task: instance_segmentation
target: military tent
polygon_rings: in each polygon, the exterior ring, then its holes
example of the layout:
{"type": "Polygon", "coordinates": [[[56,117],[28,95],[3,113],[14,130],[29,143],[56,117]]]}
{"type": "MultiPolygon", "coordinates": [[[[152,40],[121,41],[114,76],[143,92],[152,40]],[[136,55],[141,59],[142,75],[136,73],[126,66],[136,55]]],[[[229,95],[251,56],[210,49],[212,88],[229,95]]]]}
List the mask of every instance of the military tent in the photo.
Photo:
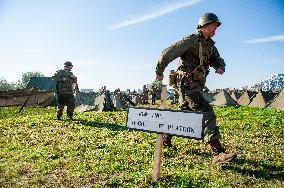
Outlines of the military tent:
{"type": "Polygon", "coordinates": [[[28,89],[23,89],[4,91],[0,91],[0,106],[21,106],[26,102],[25,106],[30,106],[45,107],[55,103],[54,92],[49,90],[50,91],[37,91],[36,89],[30,88],[28,89]]]}
{"type": "Polygon", "coordinates": [[[115,91],[111,93],[111,98],[113,105],[114,108],[118,109],[123,108],[127,108],[129,106],[134,106],[135,104],[130,100],[126,94],[119,91],[115,91]]]}
{"type": "Polygon", "coordinates": [[[255,95],[253,92],[249,91],[244,91],[242,95],[237,101],[238,104],[242,106],[246,106],[249,105],[249,102],[250,104],[255,95]]]}
{"type": "Polygon", "coordinates": [[[284,109],[284,88],[282,88],[282,89],[278,95],[273,99],[269,102],[266,108],[271,109],[269,108],[284,109]]]}
{"type": "Polygon", "coordinates": [[[126,108],[130,105],[134,105],[132,101],[123,93],[119,92],[110,92],[107,90],[102,90],[101,92],[97,93],[89,93],[77,92],[75,97],[76,101],[76,106],[75,111],[79,112],[92,111],[99,111],[97,112],[107,111],[115,109],[126,108]]]}
{"type": "Polygon", "coordinates": [[[237,101],[240,97],[241,96],[238,92],[234,91],[233,90],[230,94],[230,95],[232,98],[233,99],[237,102],[237,101]]]}
{"type": "Polygon", "coordinates": [[[274,98],[275,94],[273,93],[266,92],[262,91],[259,91],[248,106],[253,107],[260,107],[265,108],[268,102],[274,98]]]}
{"type": "Polygon", "coordinates": [[[237,104],[228,93],[226,90],[222,90],[222,91],[215,95],[214,98],[214,99],[210,104],[214,106],[233,106],[237,105],[237,104]]]}
{"type": "Polygon", "coordinates": [[[90,92],[92,93],[77,92],[75,96],[75,111],[77,112],[96,111],[101,112],[104,110],[105,100],[105,91],[103,91],[99,93],[90,92]]]}
{"type": "Polygon", "coordinates": [[[36,87],[38,91],[39,90],[56,90],[56,82],[50,77],[31,77],[31,78],[27,85],[27,88],[31,88],[36,87]]]}

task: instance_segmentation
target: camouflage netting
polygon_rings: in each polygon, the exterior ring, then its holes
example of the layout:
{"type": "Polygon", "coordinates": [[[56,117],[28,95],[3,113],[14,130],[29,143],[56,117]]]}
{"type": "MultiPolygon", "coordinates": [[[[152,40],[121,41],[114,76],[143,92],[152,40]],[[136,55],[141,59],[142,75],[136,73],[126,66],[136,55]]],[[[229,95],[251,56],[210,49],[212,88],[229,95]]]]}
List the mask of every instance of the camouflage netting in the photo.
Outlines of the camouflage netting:
{"type": "Polygon", "coordinates": [[[26,104],[26,106],[32,106],[45,107],[50,105],[55,104],[54,91],[49,90],[47,91],[41,91],[33,90],[33,88],[29,88],[31,89],[23,89],[4,91],[0,91],[0,106],[22,106],[28,98],[28,100],[26,104]]]}

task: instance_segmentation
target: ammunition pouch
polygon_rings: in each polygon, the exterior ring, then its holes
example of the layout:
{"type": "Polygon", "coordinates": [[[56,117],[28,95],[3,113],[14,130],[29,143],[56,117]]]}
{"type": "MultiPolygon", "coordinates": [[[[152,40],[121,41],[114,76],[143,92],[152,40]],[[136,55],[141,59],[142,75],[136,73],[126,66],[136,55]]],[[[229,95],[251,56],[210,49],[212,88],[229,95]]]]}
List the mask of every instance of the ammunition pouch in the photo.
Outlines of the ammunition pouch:
{"type": "Polygon", "coordinates": [[[170,74],[169,75],[169,86],[172,86],[177,84],[177,79],[178,73],[174,72],[176,73],[170,74]]]}
{"type": "Polygon", "coordinates": [[[178,72],[177,81],[178,83],[177,84],[188,89],[194,89],[202,85],[200,81],[196,81],[193,77],[193,76],[192,72],[186,71],[187,72],[179,70],[178,72]]]}
{"type": "Polygon", "coordinates": [[[208,73],[208,70],[202,65],[197,66],[193,71],[191,71],[193,75],[193,79],[197,81],[203,81],[205,80],[208,73]]]}

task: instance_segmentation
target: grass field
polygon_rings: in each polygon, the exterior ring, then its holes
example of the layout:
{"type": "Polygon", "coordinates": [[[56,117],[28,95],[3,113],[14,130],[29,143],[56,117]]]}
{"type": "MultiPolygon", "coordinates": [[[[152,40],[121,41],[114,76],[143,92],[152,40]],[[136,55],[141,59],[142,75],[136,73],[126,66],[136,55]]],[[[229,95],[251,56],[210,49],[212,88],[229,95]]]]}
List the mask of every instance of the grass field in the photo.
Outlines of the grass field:
{"type": "Polygon", "coordinates": [[[225,108],[219,107],[215,109],[222,136],[222,141],[227,149],[238,152],[238,157],[234,162],[220,166],[212,163],[212,156],[209,148],[204,142],[180,137],[173,137],[173,148],[163,148],[163,157],[160,182],[152,184],[153,155],[155,147],[156,134],[130,130],[126,129],[126,111],[102,112],[103,113],[89,112],[75,114],[76,121],[70,121],[64,116],[63,121],[55,121],[55,111],[54,107],[46,108],[25,108],[22,114],[17,114],[19,107],[1,107],[0,112],[0,187],[270,187],[284,187],[284,110],[266,110],[255,108],[242,107],[238,108],[230,107],[225,108]]]}

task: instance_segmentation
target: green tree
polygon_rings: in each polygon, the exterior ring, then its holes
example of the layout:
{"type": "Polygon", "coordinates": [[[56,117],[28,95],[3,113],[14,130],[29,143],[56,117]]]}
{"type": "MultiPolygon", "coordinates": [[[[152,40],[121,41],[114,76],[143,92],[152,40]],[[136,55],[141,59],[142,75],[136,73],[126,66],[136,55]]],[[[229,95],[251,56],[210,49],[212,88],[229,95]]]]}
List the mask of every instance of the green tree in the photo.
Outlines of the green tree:
{"type": "Polygon", "coordinates": [[[149,89],[151,94],[153,91],[154,90],[155,90],[157,95],[157,99],[160,99],[163,85],[162,81],[160,81],[156,80],[151,83],[149,89]]]}
{"type": "Polygon", "coordinates": [[[28,83],[32,77],[43,77],[44,75],[44,74],[40,72],[36,72],[36,71],[34,72],[28,72],[22,73],[21,77],[22,78],[18,80],[17,87],[17,88],[21,89],[19,88],[26,88],[26,87],[28,83]]]}
{"type": "Polygon", "coordinates": [[[13,83],[9,83],[5,78],[0,78],[0,91],[2,91],[16,89],[16,84],[12,82],[13,83]]]}
{"type": "Polygon", "coordinates": [[[0,91],[8,90],[12,90],[16,88],[16,84],[12,82],[13,83],[9,83],[6,79],[2,78],[0,78],[0,91]]]}

